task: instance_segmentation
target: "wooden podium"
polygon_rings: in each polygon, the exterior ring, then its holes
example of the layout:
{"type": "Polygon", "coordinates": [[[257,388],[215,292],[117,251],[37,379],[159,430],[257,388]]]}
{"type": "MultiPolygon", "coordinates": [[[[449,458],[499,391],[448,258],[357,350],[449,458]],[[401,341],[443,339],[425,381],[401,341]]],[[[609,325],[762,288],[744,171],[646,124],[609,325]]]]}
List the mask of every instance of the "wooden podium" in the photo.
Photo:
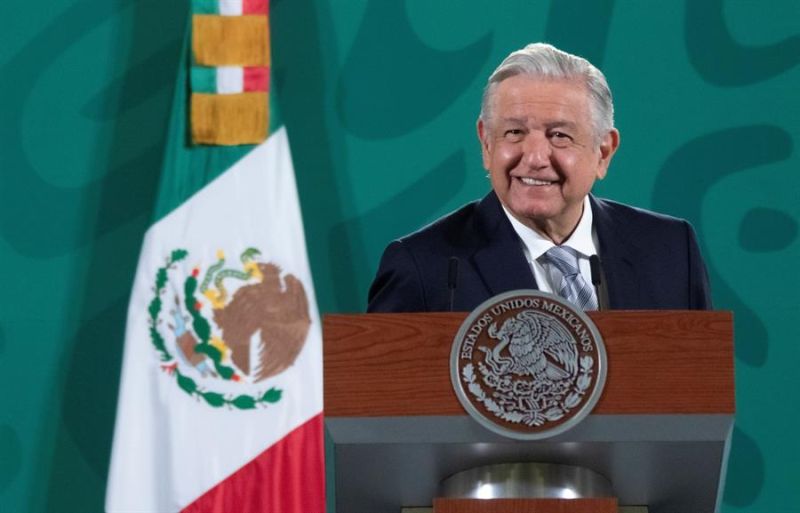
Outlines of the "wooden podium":
{"type": "Polygon", "coordinates": [[[735,408],[732,316],[730,312],[675,311],[608,311],[588,313],[603,337],[608,354],[608,372],[604,393],[591,415],[573,429],[544,441],[526,442],[507,439],[484,428],[465,414],[451,386],[449,360],[453,338],[467,313],[327,315],[324,320],[324,391],[326,426],[334,444],[335,488],[337,513],[399,513],[402,507],[431,507],[440,481],[462,470],[489,464],[528,461],[574,465],[588,468],[610,479],[620,506],[649,506],[649,513],[713,513],[720,505],[735,408]]]}

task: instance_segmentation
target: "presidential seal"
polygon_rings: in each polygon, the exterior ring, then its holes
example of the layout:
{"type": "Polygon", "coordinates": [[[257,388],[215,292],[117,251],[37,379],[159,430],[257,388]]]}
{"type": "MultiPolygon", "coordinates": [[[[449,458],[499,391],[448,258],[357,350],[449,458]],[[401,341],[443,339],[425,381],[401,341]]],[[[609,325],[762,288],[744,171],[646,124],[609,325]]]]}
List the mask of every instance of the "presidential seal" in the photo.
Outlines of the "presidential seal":
{"type": "Polygon", "coordinates": [[[457,397],[468,413],[481,424],[491,430],[508,437],[527,440],[543,439],[564,432],[579,423],[593,408],[601,395],[607,371],[607,359],[604,344],[595,326],[586,314],[557,296],[534,290],[517,290],[498,295],[481,304],[467,317],[456,335],[451,352],[451,378],[457,397]]]}

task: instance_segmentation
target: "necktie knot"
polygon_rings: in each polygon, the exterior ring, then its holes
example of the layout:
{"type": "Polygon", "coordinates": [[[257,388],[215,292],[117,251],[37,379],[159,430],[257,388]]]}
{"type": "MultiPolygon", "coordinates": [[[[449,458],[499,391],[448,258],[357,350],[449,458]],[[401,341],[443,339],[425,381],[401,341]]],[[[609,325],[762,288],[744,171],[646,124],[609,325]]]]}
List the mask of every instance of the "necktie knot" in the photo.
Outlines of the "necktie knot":
{"type": "Polygon", "coordinates": [[[572,248],[564,246],[555,246],[545,253],[549,262],[549,263],[557,268],[563,276],[568,277],[575,275],[579,273],[579,268],[577,252],[572,248]]]}
{"type": "Polygon", "coordinates": [[[545,253],[546,260],[554,270],[555,277],[554,284],[557,292],[560,296],[584,310],[597,310],[597,298],[593,286],[585,281],[580,272],[578,254],[574,249],[564,246],[554,246],[545,253]]]}

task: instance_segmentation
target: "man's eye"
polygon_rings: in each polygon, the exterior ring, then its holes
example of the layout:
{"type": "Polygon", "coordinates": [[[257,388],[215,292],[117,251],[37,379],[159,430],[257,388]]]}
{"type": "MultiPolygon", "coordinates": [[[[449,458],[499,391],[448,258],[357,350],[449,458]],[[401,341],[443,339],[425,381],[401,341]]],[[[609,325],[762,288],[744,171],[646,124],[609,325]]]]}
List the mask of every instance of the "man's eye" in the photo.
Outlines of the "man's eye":
{"type": "Polygon", "coordinates": [[[504,134],[506,138],[515,139],[522,137],[523,133],[524,132],[520,129],[507,129],[504,133],[504,134]]]}
{"type": "Polygon", "coordinates": [[[570,145],[573,141],[573,137],[569,134],[564,132],[559,131],[555,131],[550,133],[551,142],[554,146],[559,147],[566,147],[570,145]]]}

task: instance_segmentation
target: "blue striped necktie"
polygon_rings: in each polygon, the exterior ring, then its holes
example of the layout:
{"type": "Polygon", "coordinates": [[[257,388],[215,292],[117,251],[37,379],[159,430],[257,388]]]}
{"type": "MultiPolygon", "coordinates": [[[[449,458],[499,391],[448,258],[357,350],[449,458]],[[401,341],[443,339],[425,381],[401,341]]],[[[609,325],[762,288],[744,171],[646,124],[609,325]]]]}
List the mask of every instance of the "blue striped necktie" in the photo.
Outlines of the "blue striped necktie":
{"type": "Polygon", "coordinates": [[[563,246],[555,246],[545,253],[546,260],[556,271],[556,277],[560,275],[560,282],[556,284],[558,295],[577,306],[583,310],[596,310],[598,306],[597,298],[593,286],[584,279],[579,270],[577,253],[574,249],[563,246]]]}

